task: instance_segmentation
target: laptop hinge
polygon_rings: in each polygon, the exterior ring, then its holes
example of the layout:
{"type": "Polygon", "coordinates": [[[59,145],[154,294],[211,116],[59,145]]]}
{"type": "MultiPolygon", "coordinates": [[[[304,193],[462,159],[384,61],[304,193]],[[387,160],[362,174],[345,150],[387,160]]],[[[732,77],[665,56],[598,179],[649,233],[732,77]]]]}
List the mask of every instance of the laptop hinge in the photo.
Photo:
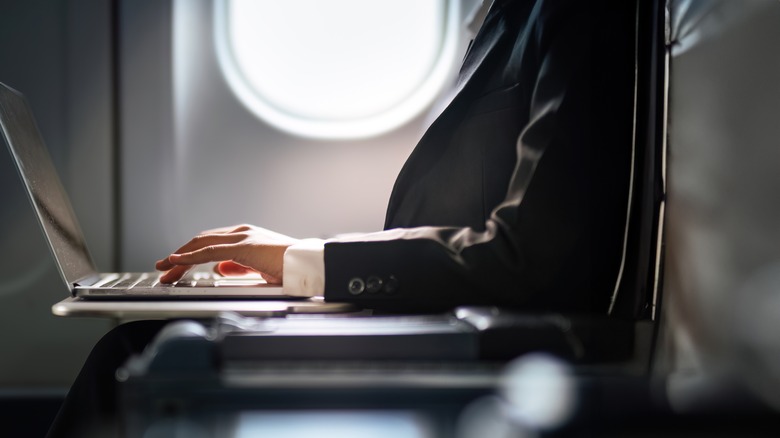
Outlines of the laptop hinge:
{"type": "Polygon", "coordinates": [[[74,287],[83,286],[90,286],[95,284],[100,279],[100,275],[96,273],[83,277],[75,282],[73,284],[74,287]]]}

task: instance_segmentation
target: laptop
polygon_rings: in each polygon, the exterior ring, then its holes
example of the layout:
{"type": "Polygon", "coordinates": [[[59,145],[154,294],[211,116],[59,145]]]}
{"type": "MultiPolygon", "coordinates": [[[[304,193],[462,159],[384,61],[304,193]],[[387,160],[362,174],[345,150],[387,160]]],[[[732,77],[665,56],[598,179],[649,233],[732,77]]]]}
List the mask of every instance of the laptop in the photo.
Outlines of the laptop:
{"type": "Polygon", "coordinates": [[[223,277],[211,272],[195,270],[174,284],[160,284],[160,272],[138,273],[104,273],[98,272],[88,249],[78,221],[42,138],[27,100],[22,94],[0,82],[0,125],[6,143],[12,155],[61,276],[74,297],[88,299],[168,299],[172,298],[213,299],[241,298],[246,299],[304,299],[310,297],[284,293],[280,285],[269,285],[259,275],[255,277],[223,277]]]}

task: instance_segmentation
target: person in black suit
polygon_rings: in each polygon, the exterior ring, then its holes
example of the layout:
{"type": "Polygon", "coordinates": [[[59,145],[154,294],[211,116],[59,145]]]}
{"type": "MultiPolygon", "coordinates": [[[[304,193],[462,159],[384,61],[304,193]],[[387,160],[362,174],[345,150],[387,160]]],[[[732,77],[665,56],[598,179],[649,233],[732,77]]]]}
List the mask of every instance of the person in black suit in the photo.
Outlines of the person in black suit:
{"type": "MultiPolygon", "coordinates": [[[[633,65],[629,2],[544,0],[495,0],[464,61],[454,99],[423,136],[398,176],[388,206],[384,232],[327,240],[318,257],[325,260],[314,280],[300,281],[297,274],[292,288],[319,283],[312,294],[324,294],[325,300],[353,302],[372,309],[429,310],[444,309],[463,304],[489,304],[535,310],[561,310],[583,312],[606,312],[616,281],[622,250],[630,167],[633,65]]],[[[271,282],[288,284],[285,251],[297,240],[252,226],[239,226],[204,232],[156,265],[166,283],[179,279],[193,264],[216,261],[224,274],[256,270],[271,282]]]]}
{"type": "MultiPolygon", "coordinates": [[[[633,5],[627,0],[495,0],[466,56],[452,101],[426,132],[400,172],[387,209],[385,231],[327,241],[313,252],[326,281],[314,284],[328,300],[350,302],[380,311],[433,311],[468,304],[486,304],[535,310],[606,313],[616,280],[621,256],[630,177],[633,104],[633,5]]],[[[50,430],[49,437],[115,433],[116,398],[114,372],[131,354],[139,353],[165,323],[157,320],[123,324],[107,334],[94,348],[50,430]]],[[[165,281],[175,281],[195,264],[215,260],[224,275],[256,270],[271,282],[291,283],[286,265],[288,249],[302,242],[252,225],[207,231],[156,264],[165,281]]]]}

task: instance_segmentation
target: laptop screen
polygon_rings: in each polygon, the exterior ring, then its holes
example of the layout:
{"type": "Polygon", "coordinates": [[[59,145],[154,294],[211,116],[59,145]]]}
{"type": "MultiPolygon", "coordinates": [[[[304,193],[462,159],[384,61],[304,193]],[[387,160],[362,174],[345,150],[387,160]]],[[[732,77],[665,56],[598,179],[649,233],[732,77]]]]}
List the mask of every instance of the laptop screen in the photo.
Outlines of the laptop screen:
{"type": "Polygon", "coordinates": [[[5,141],[8,146],[55,258],[61,275],[71,288],[74,283],[96,273],[96,269],[86,246],[85,240],[68,197],[62,185],[39,131],[31,110],[24,96],[0,82],[0,123],[5,141]]]}

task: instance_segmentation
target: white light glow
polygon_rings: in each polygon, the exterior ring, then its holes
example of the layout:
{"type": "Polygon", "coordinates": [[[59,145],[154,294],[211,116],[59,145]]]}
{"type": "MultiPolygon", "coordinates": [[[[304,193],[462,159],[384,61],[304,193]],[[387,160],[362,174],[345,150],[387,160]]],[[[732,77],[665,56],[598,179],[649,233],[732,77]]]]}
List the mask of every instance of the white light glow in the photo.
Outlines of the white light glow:
{"type": "Polygon", "coordinates": [[[391,130],[419,115],[441,92],[456,61],[458,8],[448,4],[448,0],[394,0],[385,2],[356,0],[300,0],[296,2],[248,0],[215,0],[215,35],[220,65],[230,87],[244,104],[261,118],[283,130],[299,135],[324,138],[354,138],[375,135],[391,130]]]}
{"type": "Polygon", "coordinates": [[[503,397],[509,402],[512,415],[523,423],[536,429],[553,429],[566,423],[574,413],[576,398],[574,384],[568,365],[553,357],[542,354],[528,354],[510,363],[505,370],[502,388],[503,397]]]}
{"type": "Polygon", "coordinates": [[[387,438],[430,438],[433,432],[425,419],[412,413],[385,411],[313,411],[309,412],[260,411],[240,413],[238,419],[235,438],[254,437],[278,437],[301,438],[314,437],[331,438],[360,438],[364,437],[387,438]]]}

